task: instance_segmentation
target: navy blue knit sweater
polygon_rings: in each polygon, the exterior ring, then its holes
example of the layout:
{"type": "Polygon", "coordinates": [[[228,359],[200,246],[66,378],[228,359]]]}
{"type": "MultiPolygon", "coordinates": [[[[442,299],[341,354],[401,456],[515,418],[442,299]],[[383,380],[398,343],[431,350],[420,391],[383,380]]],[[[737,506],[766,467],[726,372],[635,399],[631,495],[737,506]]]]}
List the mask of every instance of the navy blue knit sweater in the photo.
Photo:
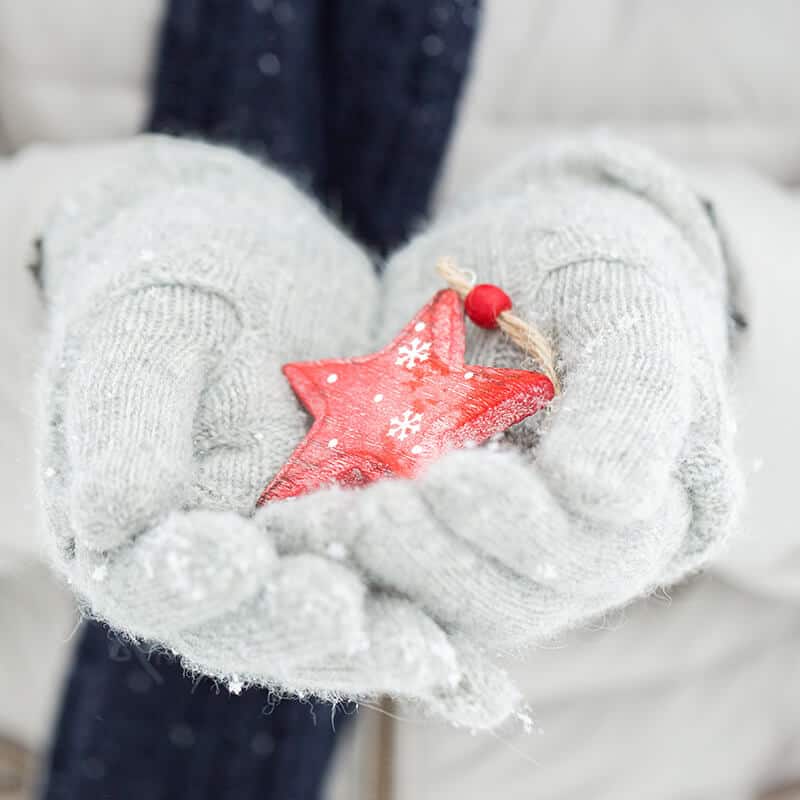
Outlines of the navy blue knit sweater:
{"type": "Polygon", "coordinates": [[[384,252],[401,242],[425,211],[452,125],[456,101],[466,69],[477,16],[476,0],[235,0],[173,0],[163,36],[151,127],[158,130],[195,133],[264,153],[284,169],[305,180],[361,241],[384,252]]]}
{"type": "MultiPolygon", "coordinates": [[[[403,241],[424,215],[448,138],[476,24],[478,0],[171,0],[164,24],[155,81],[150,129],[192,135],[234,144],[263,155],[304,182],[364,244],[382,254],[403,241]]],[[[104,627],[87,623],[79,643],[55,738],[45,800],[311,800],[318,797],[321,779],[335,743],[329,707],[285,701],[271,708],[267,694],[252,689],[236,697],[206,681],[192,682],[175,661],[121,645],[104,627]]]]}

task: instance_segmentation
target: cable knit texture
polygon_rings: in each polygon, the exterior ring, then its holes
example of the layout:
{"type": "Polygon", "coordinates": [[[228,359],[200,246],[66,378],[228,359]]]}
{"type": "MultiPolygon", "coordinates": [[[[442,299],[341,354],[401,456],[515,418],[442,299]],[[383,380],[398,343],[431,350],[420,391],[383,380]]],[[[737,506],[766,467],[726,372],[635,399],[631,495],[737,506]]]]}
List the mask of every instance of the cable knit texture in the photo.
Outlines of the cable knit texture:
{"type": "MultiPolygon", "coordinates": [[[[484,727],[502,720],[514,706],[515,691],[484,653],[537,642],[697,569],[729,532],[738,491],[725,380],[727,353],[725,270],[715,234],[697,198],[670,167],[632,146],[600,139],[527,156],[505,170],[390,260],[381,301],[367,258],[328,223],[317,207],[273,171],[227,149],[147,137],[128,146],[115,169],[66,204],[45,238],[45,279],[53,309],[42,479],[60,565],[94,612],[125,632],[162,643],[194,669],[218,677],[328,696],[363,697],[385,692],[414,699],[457,722],[484,727]],[[417,481],[386,480],[356,492],[333,488],[253,512],[258,493],[306,433],[308,421],[279,370],[285,361],[365,353],[386,342],[439,287],[433,266],[442,254],[510,292],[518,314],[543,326],[560,353],[564,392],[550,413],[527,420],[491,446],[448,454],[417,481]]],[[[519,367],[522,355],[499,334],[469,327],[468,362],[519,367]]]]}
{"type": "MultiPolygon", "coordinates": [[[[707,562],[732,528],[740,485],[731,446],[733,428],[726,384],[728,345],[725,268],[716,235],[697,197],[675,171],[645,150],[600,137],[527,155],[503,170],[390,261],[383,285],[385,299],[381,344],[440,286],[431,266],[443,255],[511,294],[518,315],[536,323],[551,337],[559,354],[564,391],[549,413],[520,424],[493,448],[451,453],[417,482],[385,481],[358,492],[334,489],[263,509],[260,523],[277,533],[281,548],[324,552],[335,542],[375,583],[414,598],[447,629],[503,649],[538,642],[684,576],[707,562]]],[[[497,333],[469,327],[467,363],[521,367],[521,353],[497,333]]]]}
{"type": "Polygon", "coordinates": [[[278,555],[269,535],[248,519],[261,490],[304,434],[308,423],[279,368],[286,361],[368,350],[371,319],[377,309],[377,281],[366,257],[328,222],[317,206],[277,173],[229,149],[156,137],[143,137],[122,148],[104,175],[66,201],[45,235],[45,280],[52,311],[49,364],[45,380],[46,422],[42,485],[60,565],[95,614],[132,636],[157,642],[181,655],[189,668],[236,684],[254,683],[297,694],[364,697],[385,692],[424,701],[427,707],[466,725],[492,724],[510,712],[515,693],[467,642],[457,643],[410,601],[373,592],[350,568],[317,554],[278,555]]]}

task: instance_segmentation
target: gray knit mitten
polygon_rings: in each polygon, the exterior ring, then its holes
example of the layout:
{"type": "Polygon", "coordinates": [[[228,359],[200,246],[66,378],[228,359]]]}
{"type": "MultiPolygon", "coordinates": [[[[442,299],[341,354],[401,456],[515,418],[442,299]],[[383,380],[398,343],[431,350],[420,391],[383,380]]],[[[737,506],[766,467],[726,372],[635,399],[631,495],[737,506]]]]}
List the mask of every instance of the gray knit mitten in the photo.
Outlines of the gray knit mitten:
{"type": "Polygon", "coordinates": [[[318,554],[279,555],[269,534],[249,519],[259,494],[307,431],[307,419],[280,370],[284,362],[367,351],[372,316],[377,310],[377,281],[367,258],[326,220],[317,207],[282,177],[232,150],[147,136],[104,154],[104,172],[64,204],[44,234],[44,281],[52,316],[44,386],[43,497],[53,535],[55,560],[93,612],[130,635],[156,642],[181,655],[188,666],[235,684],[250,682],[296,693],[360,697],[386,692],[420,701],[449,718],[472,725],[492,724],[506,715],[514,703],[513,689],[466,642],[458,643],[410,601],[372,591],[352,569],[318,554]]]}
{"type": "MultiPolygon", "coordinates": [[[[716,235],[700,202],[676,172],[650,154],[629,145],[600,139],[526,156],[455,208],[391,260],[386,271],[382,346],[441,285],[433,271],[437,258],[448,256],[483,281],[502,286],[514,300],[516,313],[546,331],[560,356],[563,392],[550,411],[509,431],[502,444],[448,454],[417,481],[383,481],[359,491],[329,490],[261,510],[258,521],[278,535],[282,548],[324,552],[333,544],[377,584],[411,597],[448,629],[502,648],[543,639],[676,580],[706,562],[730,530],[738,493],[726,375],[728,352],[726,274],[716,235]]],[[[521,352],[501,335],[469,327],[466,363],[512,367],[525,366],[521,352]]]]}

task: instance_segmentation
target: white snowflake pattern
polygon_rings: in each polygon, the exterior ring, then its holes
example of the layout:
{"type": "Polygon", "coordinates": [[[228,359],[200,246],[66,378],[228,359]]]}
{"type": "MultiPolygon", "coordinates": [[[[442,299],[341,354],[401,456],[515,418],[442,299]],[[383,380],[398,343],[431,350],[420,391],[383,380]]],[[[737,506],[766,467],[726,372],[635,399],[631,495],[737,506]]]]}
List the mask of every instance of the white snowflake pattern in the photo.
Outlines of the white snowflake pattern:
{"type": "Polygon", "coordinates": [[[418,337],[414,337],[409,344],[400,346],[398,350],[398,356],[395,363],[397,365],[404,366],[410,370],[418,363],[427,361],[430,355],[431,342],[422,342],[418,337]]]}
{"type": "Polygon", "coordinates": [[[415,413],[411,410],[406,410],[401,417],[392,417],[390,421],[390,426],[387,435],[404,441],[408,436],[419,432],[421,425],[422,413],[415,413]]]}

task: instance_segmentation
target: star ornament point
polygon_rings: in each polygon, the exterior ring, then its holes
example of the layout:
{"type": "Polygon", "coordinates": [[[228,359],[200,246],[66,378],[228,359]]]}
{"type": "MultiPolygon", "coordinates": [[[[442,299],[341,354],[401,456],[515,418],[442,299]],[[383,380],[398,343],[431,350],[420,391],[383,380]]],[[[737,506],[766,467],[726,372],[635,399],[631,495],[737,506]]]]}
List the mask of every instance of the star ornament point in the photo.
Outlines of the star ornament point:
{"type": "Polygon", "coordinates": [[[480,443],[535,413],[550,401],[555,393],[550,379],[538,372],[464,364],[465,326],[462,301],[452,289],[440,291],[406,326],[391,343],[377,353],[356,357],[284,364],[283,371],[295,394],[314,420],[307,435],[259,497],[259,504],[306,494],[331,484],[358,487],[388,476],[413,478],[449,450],[480,443]]]}

